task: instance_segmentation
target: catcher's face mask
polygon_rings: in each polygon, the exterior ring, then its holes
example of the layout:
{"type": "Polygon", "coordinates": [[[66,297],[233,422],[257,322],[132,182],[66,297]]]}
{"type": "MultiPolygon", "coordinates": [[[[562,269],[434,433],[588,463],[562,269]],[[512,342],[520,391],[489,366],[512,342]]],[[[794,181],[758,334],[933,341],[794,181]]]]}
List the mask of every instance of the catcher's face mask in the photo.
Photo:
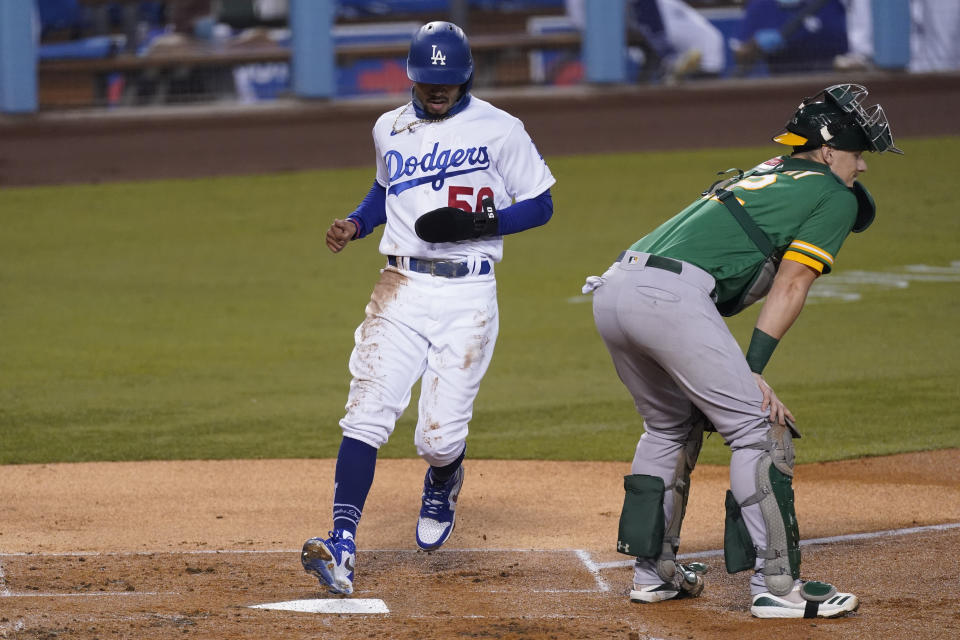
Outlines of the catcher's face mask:
{"type": "Polygon", "coordinates": [[[826,145],[837,149],[854,151],[865,150],[881,153],[887,151],[899,154],[904,153],[894,143],[889,123],[880,104],[867,107],[862,104],[868,93],[864,86],[853,84],[841,84],[828,87],[813,97],[804,100],[791,120],[786,126],[786,132],[775,137],[774,141],[794,147],[794,151],[807,151],[826,145]]]}

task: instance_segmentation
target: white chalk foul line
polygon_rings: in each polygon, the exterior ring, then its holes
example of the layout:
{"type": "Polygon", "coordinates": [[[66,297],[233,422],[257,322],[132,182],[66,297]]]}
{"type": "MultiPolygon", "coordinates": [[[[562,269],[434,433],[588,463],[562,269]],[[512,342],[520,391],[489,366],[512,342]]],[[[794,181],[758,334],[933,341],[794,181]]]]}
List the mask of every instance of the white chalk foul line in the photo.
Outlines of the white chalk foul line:
{"type": "MultiPolygon", "coordinates": [[[[530,590],[529,593],[592,593],[609,591],[610,587],[600,574],[599,570],[586,550],[513,548],[447,548],[427,553],[417,549],[377,549],[370,552],[415,554],[454,553],[554,553],[561,554],[573,552],[581,561],[594,577],[597,587],[584,589],[546,589],[530,590]]],[[[48,553],[20,552],[0,553],[0,558],[7,557],[128,557],[159,555],[246,555],[299,553],[299,550],[187,550],[183,551],[80,552],[54,552],[48,553]]],[[[64,593],[12,592],[6,588],[0,564],[0,597],[30,597],[43,598],[125,596],[176,595],[176,592],[120,592],[64,593]]],[[[298,606],[310,607],[315,606],[319,607],[336,606],[323,604],[314,605],[312,600],[304,600],[253,606],[249,608],[278,608],[294,611],[301,611],[298,606]]],[[[332,613],[368,613],[364,611],[317,611],[332,613]]],[[[320,603],[336,602],[341,600],[335,599],[315,600],[320,603]]],[[[488,593],[498,593],[504,590],[494,589],[488,593]]],[[[369,613],[380,613],[378,610],[369,613]]]]}
{"type": "MultiPolygon", "coordinates": [[[[858,540],[865,540],[921,533],[933,531],[942,531],[960,528],[960,522],[942,524],[854,534],[847,534],[838,536],[801,540],[800,547],[823,544],[832,544],[858,540]]],[[[678,554],[677,560],[689,560],[723,556],[723,549],[689,553],[678,554]]],[[[633,565],[633,560],[619,561],[595,564],[598,569],[619,568],[633,565]]]]}
{"type": "MultiPolygon", "coordinates": [[[[238,549],[178,550],[118,551],[109,552],[85,551],[61,552],[0,552],[0,558],[7,557],[119,557],[167,555],[238,555],[281,554],[299,554],[302,549],[291,549],[246,550],[238,549]]],[[[562,553],[572,551],[568,549],[499,548],[443,548],[428,552],[419,549],[403,548],[364,549],[368,552],[402,554],[422,554],[426,555],[462,552],[505,553],[562,553]]]]}
{"type": "Polygon", "coordinates": [[[66,598],[99,597],[141,597],[150,596],[179,595],[179,592],[92,592],[88,593],[84,592],[65,593],[43,592],[9,592],[0,594],[0,596],[19,598],[28,598],[32,597],[41,598],[66,598]]]}
{"type": "MultiPolygon", "coordinates": [[[[589,552],[584,550],[504,548],[484,549],[480,548],[460,549],[451,548],[438,550],[430,553],[484,552],[489,553],[560,553],[572,551],[594,578],[597,586],[593,589],[549,590],[537,591],[544,593],[565,593],[608,592],[611,588],[600,572],[605,569],[633,566],[633,560],[599,563],[593,561],[589,552]]],[[[191,551],[94,552],[90,553],[76,552],[34,553],[17,552],[0,553],[0,557],[53,557],[76,556],[98,557],[119,556],[123,557],[160,554],[207,555],[223,554],[227,555],[293,553],[299,550],[195,550],[191,551]]],[[[960,522],[818,538],[801,541],[800,546],[832,544],[857,540],[865,540],[937,531],[944,531],[960,528],[960,522]]],[[[173,595],[177,592],[120,592],[64,593],[10,592],[2,566],[0,562],[0,597],[119,597],[173,595]]],[[[697,559],[722,556],[723,549],[678,554],[678,560],[697,559]]],[[[423,553],[422,551],[409,549],[377,549],[370,552],[423,553]]],[[[340,602],[361,601],[362,599],[324,599],[317,602],[340,602]]],[[[271,608],[265,605],[254,605],[250,608],[271,608]]],[[[308,601],[288,601],[293,602],[312,602],[308,601]]]]}
{"type": "Polygon", "coordinates": [[[960,522],[897,529],[875,532],[871,532],[813,539],[802,542],[800,546],[818,544],[828,544],[853,540],[864,539],[870,539],[902,535],[907,535],[932,531],[942,531],[960,528],[960,522]]]}
{"type": "Polygon", "coordinates": [[[10,593],[9,589],[7,588],[5,575],[2,562],[0,562],[0,597],[8,596],[10,593]]]}
{"type": "Polygon", "coordinates": [[[606,592],[610,590],[610,586],[609,585],[600,574],[600,566],[594,563],[588,551],[579,549],[574,552],[587,569],[593,575],[598,587],[599,591],[606,592]]]}
{"type": "Polygon", "coordinates": [[[172,550],[132,551],[100,552],[92,551],[54,552],[0,552],[0,558],[7,557],[123,557],[165,555],[221,555],[268,554],[286,554],[299,553],[300,549],[294,550],[236,550],[223,549],[219,550],[172,550]]]}

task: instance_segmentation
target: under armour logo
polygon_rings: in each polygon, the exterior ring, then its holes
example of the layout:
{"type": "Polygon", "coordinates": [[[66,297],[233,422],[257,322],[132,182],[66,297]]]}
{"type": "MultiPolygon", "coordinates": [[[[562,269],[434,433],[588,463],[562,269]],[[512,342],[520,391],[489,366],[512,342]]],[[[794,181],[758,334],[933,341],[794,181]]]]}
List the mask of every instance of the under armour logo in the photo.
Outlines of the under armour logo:
{"type": "Polygon", "coordinates": [[[629,543],[621,542],[623,541],[618,541],[617,548],[618,551],[624,553],[629,554],[629,543]]]}
{"type": "Polygon", "coordinates": [[[432,47],[432,56],[431,58],[432,64],[436,65],[439,64],[445,66],[445,56],[435,43],[432,47]]]}

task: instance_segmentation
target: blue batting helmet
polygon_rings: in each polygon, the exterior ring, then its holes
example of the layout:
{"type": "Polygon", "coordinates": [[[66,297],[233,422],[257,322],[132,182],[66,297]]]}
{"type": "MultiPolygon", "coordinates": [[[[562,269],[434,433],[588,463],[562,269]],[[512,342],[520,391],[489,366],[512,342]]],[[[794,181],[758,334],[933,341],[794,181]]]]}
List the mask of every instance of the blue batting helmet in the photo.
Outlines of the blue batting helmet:
{"type": "Polygon", "coordinates": [[[412,81],[427,84],[462,85],[472,80],[473,70],[473,61],[468,40],[462,29],[453,23],[441,21],[434,21],[424,25],[414,35],[411,43],[407,60],[407,74],[412,81]]]}

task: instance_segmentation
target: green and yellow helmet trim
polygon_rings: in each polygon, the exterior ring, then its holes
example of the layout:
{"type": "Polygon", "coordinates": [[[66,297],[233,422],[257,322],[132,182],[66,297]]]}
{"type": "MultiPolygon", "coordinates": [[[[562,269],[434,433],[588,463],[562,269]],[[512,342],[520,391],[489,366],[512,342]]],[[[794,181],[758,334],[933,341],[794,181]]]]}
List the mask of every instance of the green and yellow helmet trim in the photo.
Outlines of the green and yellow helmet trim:
{"type": "Polygon", "coordinates": [[[802,147],[808,144],[809,140],[806,138],[795,133],[787,131],[778,135],[773,138],[773,141],[782,144],[793,147],[802,147]]]}
{"type": "Polygon", "coordinates": [[[841,84],[828,87],[813,97],[803,99],[793,117],[785,126],[786,131],[772,138],[776,142],[793,147],[795,151],[811,150],[824,145],[843,150],[903,153],[894,143],[888,120],[880,104],[864,108],[863,103],[868,93],[864,86],[853,84],[841,84]]]}

